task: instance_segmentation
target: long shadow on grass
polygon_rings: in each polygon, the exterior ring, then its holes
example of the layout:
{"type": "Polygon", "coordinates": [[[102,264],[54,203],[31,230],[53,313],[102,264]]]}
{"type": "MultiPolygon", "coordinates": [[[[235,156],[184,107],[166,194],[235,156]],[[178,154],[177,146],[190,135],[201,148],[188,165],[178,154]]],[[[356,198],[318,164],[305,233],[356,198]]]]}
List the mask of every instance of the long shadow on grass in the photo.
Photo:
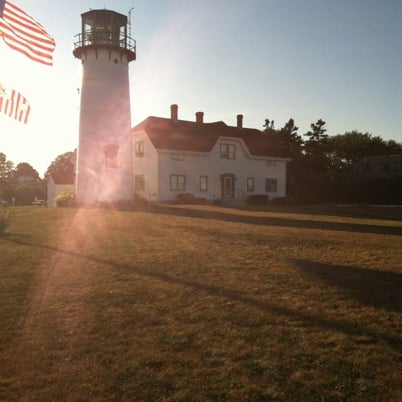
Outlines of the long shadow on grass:
{"type": "Polygon", "coordinates": [[[289,219],[267,216],[259,216],[241,215],[217,211],[203,210],[181,207],[159,205],[152,207],[152,212],[156,213],[194,218],[209,219],[249,224],[286,227],[296,228],[317,229],[342,231],[362,233],[368,233],[389,235],[402,236],[402,227],[378,225],[347,223],[338,222],[289,219]]]}
{"type": "Polygon", "coordinates": [[[377,308],[383,308],[389,311],[402,312],[402,274],[397,272],[386,272],[339,265],[326,264],[305,260],[294,260],[294,265],[314,280],[318,280],[330,286],[335,287],[344,292],[350,297],[366,305],[373,306],[377,308]]]}
{"type": "MultiPolygon", "coordinates": [[[[277,205],[269,207],[269,211],[275,213],[292,213],[299,214],[322,215],[326,215],[342,217],[387,220],[402,221],[402,206],[397,206],[361,205],[332,205],[330,204],[326,205],[321,204],[317,205],[303,205],[281,206],[277,205]]],[[[243,209],[252,211],[256,208],[248,207],[243,207],[243,209]]]]}
{"type": "Polygon", "coordinates": [[[387,333],[379,333],[363,327],[349,321],[328,319],[319,315],[309,314],[302,311],[293,309],[264,301],[246,295],[236,290],[227,289],[221,286],[207,284],[184,279],[152,268],[146,269],[136,265],[124,263],[89,255],[84,255],[57,247],[41,244],[31,243],[9,235],[4,238],[11,242],[25,246],[41,248],[75,258],[79,261],[95,263],[108,266],[115,269],[129,273],[134,273],[138,275],[178,286],[186,287],[205,294],[220,298],[225,298],[232,301],[241,302],[252,306],[272,315],[280,317],[288,317],[295,320],[295,325],[304,325],[317,326],[349,335],[362,336],[370,336],[373,342],[382,341],[387,342],[389,346],[399,350],[402,344],[402,338],[398,336],[394,336],[387,333]]]}

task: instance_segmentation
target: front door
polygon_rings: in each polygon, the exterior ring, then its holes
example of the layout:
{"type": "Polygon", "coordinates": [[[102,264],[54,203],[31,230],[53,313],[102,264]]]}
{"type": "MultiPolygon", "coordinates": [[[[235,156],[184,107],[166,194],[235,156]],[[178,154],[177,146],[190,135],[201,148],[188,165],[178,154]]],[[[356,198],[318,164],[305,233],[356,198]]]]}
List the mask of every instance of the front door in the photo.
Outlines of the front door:
{"type": "Polygon", "coordinates": [[[234,175],[230,174],[225,174],[221,176],[222,183],[221,181],[221,192],[222,198],[229,199],[234,198],[234,175]]]}

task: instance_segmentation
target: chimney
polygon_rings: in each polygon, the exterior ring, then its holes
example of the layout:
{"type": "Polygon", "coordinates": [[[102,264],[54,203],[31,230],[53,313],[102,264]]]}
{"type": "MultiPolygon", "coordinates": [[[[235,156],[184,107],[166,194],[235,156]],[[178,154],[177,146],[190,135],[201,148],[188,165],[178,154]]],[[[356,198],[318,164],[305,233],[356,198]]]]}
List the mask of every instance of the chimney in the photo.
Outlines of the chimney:
{"type": "Polygon", "coordinates": [[[243,128],[243,116],[242,114],[238,114],[237,117],[237,128],[243,128]]]}
{"type": "Polygon", "coordinates": [[[171,120],[173,121],[177,121],[178,119],[178,105],[176,104],[172,104],[171,107],[171,120]]]}
{"type": "Polygon", "coordinates": [[[197,112],[195,113],[196,117],[196,122],[201,124],[203,123],[203,119],[204,113],[202,112],[197,112]]]}

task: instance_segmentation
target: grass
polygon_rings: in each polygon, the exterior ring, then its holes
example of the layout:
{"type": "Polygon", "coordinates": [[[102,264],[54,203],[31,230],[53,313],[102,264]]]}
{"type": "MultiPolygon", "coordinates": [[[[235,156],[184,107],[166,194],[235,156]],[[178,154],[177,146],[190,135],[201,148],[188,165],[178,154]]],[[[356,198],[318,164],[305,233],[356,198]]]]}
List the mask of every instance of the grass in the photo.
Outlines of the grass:
{"type": "Polygon", "coordinates": [[[82,209],[17,208],[15,219],[0,240],[0,401],[233,401],[402,401],[401,311],[402,304],[402,208],[356,206],[275,207],[246,210],[201,206],[155,206],[147,210],[134,212],[82,209]]]}

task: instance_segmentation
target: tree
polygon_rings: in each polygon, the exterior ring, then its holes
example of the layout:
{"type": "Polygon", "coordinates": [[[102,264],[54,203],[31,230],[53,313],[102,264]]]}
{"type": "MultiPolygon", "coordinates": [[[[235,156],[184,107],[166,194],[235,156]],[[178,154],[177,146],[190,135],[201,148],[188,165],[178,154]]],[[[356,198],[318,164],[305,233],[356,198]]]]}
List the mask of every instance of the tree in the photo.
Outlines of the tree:
{"type": "Polygon", "coordinates": [[[12,179],[12,185],[7,188],[8,199],[12,199],[14,198],[17,205],[29,205],[37,198],[44,199],[45,190],[43,181],[40,179],[39,174],[28,162],[22,162],[17,165],[13,172],[12,179]]]}
{"type": "Polygon", "coordinates": [[[275,125],[274,120],[265,119],[265,124],[263,126],[266,130],[270,129],[274,130],[275,129],[275,125]]]}
{"type": "Polygon", "coordinates": [[[308,191],[312,194],[314,201],[321,201],[334,199],[338,190],[340,181],[341,179],[335,166],[330,156],[330,153],[328,149],[328,141],[329,137],[326,133],[327,129],[325,127],[326,123],[323,119],[318,119],[317,122],[310,125],[311,130],[303,135],[309,138],[304,145],[304,150],[307,162],[307,168],[310,179],[308,191]]]}
{"type": "Polygon", "coordinates": [[[326,134],[325,121],[320,119],[315,123],[310,124],[311,130],[303,135],[308,137],[308,139],[304,144],[304,151],[310,162],[310,163],[314,168],[327,170],[328,159],[326,153],[326,146],[328,135],[326,134]]]}
{"type": "Polygon", "coordinates": [[[39,174],[29,163],[23,162],[17,165],[13,173],[14,182],[16,179],[18,182],[18,178],[32,178],[35,182],[39,182],[40,179],[39,174]]]}
{"type": "Polygon", "coordinates": [[[369,177],[360,177],[353,174],[354,167],[363,161],[366,157],[396,154],[402,155],[402,144],[398,143],[393,140],[385,141],[380,136],[373,136],[369,133],[362,133],[355,130],[328,138],[327,145],[327,152],[331,161],[331,171],[336,173],[340,179],[338,187],[340,196],[347,201],[357,201],[390,203],[400,203],[402,198],[401,177],[399,176],[381,178],[369,177]]]}
{"type": "Polygon", "coordinates": [[[265,119],[264,132],[267,136],[267,140],[275,144],[275,147],[280,150],[283,156],[291,158],[291,160],[287,165],[287,193],[288,197],[294,199],[299,198],[300,191],[303,191],[302,184],[304,182],[303,155],[302,151],[303,147],[303,139],[298,133],[298,128],[295,124],[294,119],[290,118],[283,127],[279,129],[274,129],[274,120],[265,119]]]}
{"type": "Polygon", "coordinates": [[[75,170],[74,165],[74,152],[67,152],[56,157],[56,159],[52,161],[46,172],[44,178],[46,182],[49,179],[51,175],[56,174],[74,174],[75,170]]]}
{"type": "Polygon", "coordinates": [[[31,204],[35,197],[42,198],[44,197],[44,188],[43,183],[40,179],[38,172],[28,163],[24,162],[18,164],[14,170],[14,165],[11,161],[7,161],[6,157],[4,153],[0,153],[0,197],[10,202],[14,199],[17,205],[27,205],[31,204]]]}
{"type": "Polygon", "coordinates": [[[393,140],[385,141],[378,136],[374,137],[368,133],[362,133],[355,130],[354,131],[342,133],[329,138],[327,142],[328,150],[333,158],[338,160],[338,163],[342,164],[346,168],[351,167],[356,162],[362,158],[368,156],[384,155],[393,154],[398,154],[402,153],[402,144],[399,144],[393,140]]]}
{"type": "Polygon", "coordinates": [[[7,158],[5,154],[1,152],[0,153],[0,186],[3,186],[9,183],[12,177],[14,166],[13,162],[7,160],[7,158]]]}
{"type": "Polygon", "coordinates": [[[327,200],[353,200],[353,194],[358,194],[359,200],[374,201],[373,194],[370,199],[367,194],[380,193],[371,191],[375,188],[387,189],[380,192],[385,200],[401,200],[401,190],[394,190],[394,188],[400,189],[400,184],[390,184],[402,178],[393,177],[386,180],[378,179],[375,185],[370,181],[364,184],[361,179],[352,177],[350,170],[355,163],[368,156],[402,154],[402,143],[398,143],[394,140],[384,141],[381,137],[355,131],[347,132],[330,137],[327,133],[325,120],[319,119],[310,125],[310,130],[304,134],[305,140],[299,135],[293,119],[289,120],[282,128],[276,130],[273,120],[266,119],[263,128],[267,137],[283,155],[292,158],[287,167],[287,196],[297,202],[317,202],[327,200]],[[365,186],[366,191],[358,190],[365,186]]]}
{"type": "Polygon", "coordinates": [[[311,131],[309,131],[305,134],[304,135],[309,137],[309,139],[306,143],[306,145],[309,143],[313,144],[325,142],[325,141],[328,136],[328,135],[324,133],[327,131],[324,127],[326,123],[321,119],[319,119],[315,124],[313,123],[309,126],[311,127],[311,131]]]}
{"type": "Polygon", "coordinates": [[[298,133],[298,128],[295,124],[294,120],[291,117],[288,122],[280,129],[275,129],[273,120],[266,119],[264,126],[264,133],[268,135],[269,141],[271,141],[288,157],[293,159],[297,158],[301,155],[302,145],[303,141],[301,137],[298,133]]]}

